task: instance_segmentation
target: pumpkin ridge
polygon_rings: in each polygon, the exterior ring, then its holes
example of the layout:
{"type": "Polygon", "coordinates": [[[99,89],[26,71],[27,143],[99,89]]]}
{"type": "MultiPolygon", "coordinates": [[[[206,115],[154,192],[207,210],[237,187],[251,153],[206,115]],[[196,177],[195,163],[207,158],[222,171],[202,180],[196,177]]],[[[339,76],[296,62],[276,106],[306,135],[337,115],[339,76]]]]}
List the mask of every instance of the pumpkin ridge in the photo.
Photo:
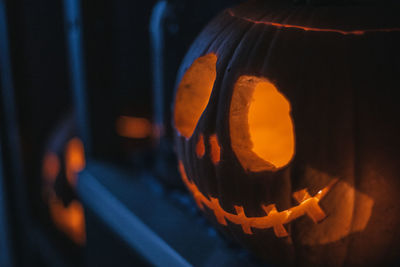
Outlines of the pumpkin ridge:
{"type": "MultiPolygon", "coordinates": [[[[175,89],[178,87],[179,83],[182,78],[184,74],[196,58],[200,57],[199,56],[208,54],[210,50],[210,48],[218,37],[219,36],[228,28],[233,24],[235,23],[232,20],[227,22],[222,26],[218,26],[218,30],[217,32],[212,33],[212,38],[207,38],[207,43],[206,45],[200,44],[202,45],[198,45],[196,41],[205,39],[201,32],[199,36],[198,36],[190,47],[187,53],[183,59],[182,62],[188,62],[189,66],[186,65],[182,63],[178,72],[177,78],[176,80],[175,89]],[[200,55],[194,57],[193,61],[191,58],[192,58],[194,53],[198,52],[199,47],[202,47],[200,55]]],[[[217,22],[213,21],[211,21],[208,26],[205,27],[207,28],[211,26],[209,25],[213,25],[213,28],[217,27],[213,24],[217,24],[217,22]]],[[[219,19],[218,22],[219,23],[222,24],[219,19]]],[[[219,56],[216,52],[217,57],[219,56]]]]}
{"type": "MultiPolygon", "coordinates": [[[[226,51],[225,47],[227,46],[226,40],[230,40],[231,39],[229,35],[219,44],[214,46],[215,47],[210,46],[208,52],[214,53],[219,57],[220,61],[217,62],[217,73],[219,73],[216,78],[214,85],[213,91],[210,98],[214,103],[218,103],[216,106],[210,105],[207,107],[208,111],[212,113],[215,108],[220,105],[225,105],[221,102],[227,101],[228,100],[220,95],[224,95],[224,90],[220,90],[221,86],[225,81],[228,74],[226,71],[220,72],[219,69],[227,69],[229,66],[235,53],[242,43],[244,38],[246,35],[254,25],[245,25],[242,33],[237,35],[239,36],[233,39],[234,41],[232,45],[232,49],[228,49],[229,53],[223,54],[223,55],[218,51],[226,51]],[[223,60],[227,58],[230,60],[223,60]],[[216,88],[219,90],[214,90],[216,88]]],[[[226,133],[222,132],[217,129],[222,128],[229,127],[229,125],[221,127],[221,124],[230,123],[224,118],[224,114],[219,113],[222,112],[217,109],[215,115],[213,123],[214,123],[214,130],[216,136],[220,142],[221,152],[220,156],[223,157],[224,149],[223,149],[226,143],[224,145],[224,140],[230,140],[229,134],[225,136],[226,133]]],[[[223,192],[221,182],[217,179],[217,184],[215,192],[223,192]]],[[[214,177],[218,177],[216,168],[213,168],[214,177]]],[[[231,26],[240,23],[238,22],[234,22],[231,26]]],[[[266,12],[259,16],[264,17],[266,12]]],[[[214,42],[218,41],[216,39],[214,42]]],[[[227,107],[229,110],[229,105],[227,107]]],[[[225,29],[229,29],[228,27],[225,29]]]]}
{"type": "MultiPolygon", "coordinates": [[[[242,43],[246,42],[246,35],[249,34],[254,25],[252,25],[246,30],[238,40],[241,40],[236,44],[236,48],[232,50],[229,56],[230,57],[224,56],[230,59],[228,61],[225,65],[229,67],[236,58],[235,56],[242,43]]],[[[227,110],[230,115],[230,108],[231,104],[229,104],[225,106],[225,104],[220,102],[223,101],[229,103],[231,103],[233,95],[233,93],[228,93],[229,99],[220,98],[220,96],[218,100],[218,106],[222,105],[223,107],[224,105],[227,110]]],[[[224,84],[229,77],[227,79],[226,71],[221,73],[219,77],[217,77],[215,84],[220,83],[224,84]]],[[[225,136],[225,137],[228,142],[230,148],[231,146],[232,148],[232,139],[229,133],[225,136]]],[[[217,117],[216,124],[218,125],[219,120],[218,117],[225,117],[225,112],[222,112],[222,115],[218,114],[217,117]]],[[[266,12],[259,16],[260,18],[261,19],[267,16],[269,12],[266,12]]],[[[230,129],[230,124],[229,120],[230,119],[226,120],[227,125],[227,129],[230,129]]],[[[219,95],[223,94],[223,90],[220,90],[219,95]]],[[[262,39],[261,35],[258,39],[260,40],[262,39]]],[[[266,164],[270,165],[269,163],[265,162],[263,163],[266,164]]],[[[231,9],[227,9],[228,12],[231,9]]],[[[234,85],[236,82],[235,80],[234,85]]],[[[222,111],[217,111],[220,112],[222,111]]]]}
{"type": "MultiPolygon", "coordinates": [[[[358,138],[359,134],[358,113],[358,105],[357,96],[359,93],[355,86],[353,89],[353,112],[352,117],[353,121],[352,126],[353,124],[353,151],[354,155],[353,164],[353,186],[358,188],[360,180],[359,181],[360,175],[359,165],[360,158],[358,146],[359,146],[358,138]]],[[[353,208],[351,216],[351,222],[350,224],[351,228],[349,232],[352,232],[355,224],[355,220],[357,219],[356,212],[357,207],[359,204],[360,199],[360,195],[354,193],[353,200],[353,208]]],[[[346,264],[348,261],[350,248],[352,247],[352,238],[346,242],[347,249],[346,247],[346,253],[343,259],[343,263],[346,264]]],[[[344,66],[348,66],[347,59],[345,56],[345,62],[344,66]]]]}

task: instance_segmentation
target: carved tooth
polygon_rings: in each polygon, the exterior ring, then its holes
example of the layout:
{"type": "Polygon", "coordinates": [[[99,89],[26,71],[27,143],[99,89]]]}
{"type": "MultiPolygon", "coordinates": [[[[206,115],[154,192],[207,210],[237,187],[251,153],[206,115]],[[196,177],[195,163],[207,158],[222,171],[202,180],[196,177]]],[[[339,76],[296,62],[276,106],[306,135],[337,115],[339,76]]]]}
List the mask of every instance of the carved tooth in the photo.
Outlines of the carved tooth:
{"type": "Polygon", "coordinates": [[[312,219],[314,223],[317,223],[324,219],[326,216],[325,212],[321,209],[319,205],[317,200],[315,198],[311,198],[310,200],[309,198],[306,208],[306,214],[312,219]]]}
{"type": "MultiPolygon", "coordinates": [[[[283,224],[279,223],[278,223],[273,226],[273,228],[274,232],[277,237],[285,237],[289,235],[285,228],[284,228],[283,224]]],[[[262,206],[263,210],[265,211],[267,215],[270,215],[278,212],[276,208],[275,204],[271,204],[267,206],[263,205],[262,206]]]]}
{"type": "Polygon", "coordinates": [[[302,189],[302,190],[297,191],[293,193],[293,196],[299,204],[300,204],[311,197],[307,191],[306,189],[302,189]]]}
{"type": "Polygon", "coordinates": [[[204,207],[203,203],[201,199],[201,194],[197,192],[196,192],[192,194],[194,195],[193,196],[197,205],[200,209],[204,211],[204,207]]]}
{"type": "Polygon", "coordinates": [[[304,210],[307,215],[312,219],[314,223],[317,223],[324,219],[326,216],[325,212],[321,209],[318,203],[319,199],[315,197],[311,197],[311,196],[307,191],[305,188],[294,193],[293,192],[293,196],[299,203],[300,204],[304,206],[304,210]]]}
{"type": "Polygon", "coordinates": [[[219,203],[219,200],[216,198],[210,197],[212,206],[212,210],[213,210],[218,222],[226,227],[227,223],[225,219],[224,212],[219,203]]]}
{"type": "Polygon", "coordinates": [[[282,224],[278,224],[280,225],[275,225],[273,228],[274,232],[277,237],[286,237],[290,235],[288,233],[282,224]]]}
{"type": "Polygon", "coordinates": [[[267,206],[263,205],[262,204],[262,208],[266,213],[268,216],[270,212],[274,210],[276,211],[276,207],[275,204],[271,204],[267,206]]]}
{"type": "Polygon", "coordinates": [[[243,232],[247,234],[253,234],[252,230],[251,229],[249,221],[247,216],[245,215],[244,210],[242,206],[237,206],[235,205],[234,207],[236,211],[238,219],[240,220],[240,222],[243,232]]]}

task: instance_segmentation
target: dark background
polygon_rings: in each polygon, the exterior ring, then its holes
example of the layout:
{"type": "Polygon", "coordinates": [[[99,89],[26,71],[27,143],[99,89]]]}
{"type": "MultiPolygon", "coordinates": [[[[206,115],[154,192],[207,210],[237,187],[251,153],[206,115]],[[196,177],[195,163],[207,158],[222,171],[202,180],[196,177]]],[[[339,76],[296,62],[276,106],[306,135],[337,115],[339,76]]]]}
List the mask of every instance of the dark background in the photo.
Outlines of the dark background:
{"type": "MultiPolygon", "coordinates": [[[[110,163],[117,169],[154,168],[160,173],[174,173],[175,166],[169,143],[169,113],[177,68],[194,38],[210,19],[223,9],[240,1],[235,0],[201,1],[167,0],[160,29],[163,33],[159,46],[163,47],[162,60],[163,85],[165,106],[163,110],[166,133],[162,140],[152,137],[136,140],[120,137],[115,130],[115,120],[122,115],[147,118],[152,123],[154,116],[154,84],[157,77],[153,76],[155,44],[150,41],[149,25],[152,12],[157,1],[108,0],[8,0],[0,0],[1,39],[1,103],[0,124],[2,164],[1,168],[0,191],[4,213],[0,213],[0,249],[0,266],[77,266],[81,265],[106,266],[112,262],[119,266],[144,265],[139,256],[110,231],[107,225],[85,208],[87,236],[87,245],[77,245],[64,233],[57,228],[49,215],[47,200],[43,196],[43,180],[42,176],[43,156],[55,144],[61,156],[65,140],[56,139],[67,118],[72,118],[74,133],[84,141],[87,159],[110,163]],[[168,161],[157,165],[160,141],[168,161]],[[73,52],[78,48],[78,57],[74,57],[73,52]]],[[[71,199],[78,198],[74,188],[55,189],[67,206],[71,199]]],[[[161,184],[179,191],[182,186],[177,177],[172,177],[172,181],[159,180],[161,184]]],[[[65,177],[58,182],[58,187],[65,185],[65,177]]]]}

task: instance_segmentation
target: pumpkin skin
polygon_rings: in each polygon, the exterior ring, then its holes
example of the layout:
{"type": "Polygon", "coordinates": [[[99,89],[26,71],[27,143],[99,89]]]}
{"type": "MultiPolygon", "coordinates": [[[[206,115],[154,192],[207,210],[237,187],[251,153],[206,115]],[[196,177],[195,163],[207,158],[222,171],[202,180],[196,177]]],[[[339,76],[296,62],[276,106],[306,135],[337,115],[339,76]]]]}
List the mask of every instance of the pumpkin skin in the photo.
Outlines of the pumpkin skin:
{"type": "Polygon", "coordinates": [[[398,203],[400,192],[400,126],[399,122],[400,114],[396,97],[400,81],[400,23],[392,7],[332,6],[310,7],[263,1],[251,1],[223,12],[210,23],[197,38],[183,61],[177,77],[177,90],[174,108],[175,145],[184,181],[207,217],[223,233],[250,249],[267,262],[282,265],[327,265],[332,266],[355,265],[370,266],[397,261],[400,248],[400,207],[398,203]],[[244,168],[232,144],[232,129],[230,113],[236,83],[243,76],[259,77],[270,81],[290,103],[295,143],[295,153],[286,165],[280,168],[254,171],[244,168]],[[311,197],[330,185],[329,192],[317,203],[326,216],[316,223],[306,214],[283,224],[288,236],[278,237],[273,227],[261,228],[250,227],[251,233],[246,233],[243,226],[233,222],[226,217],[218,219],[214,210],[204,204],[216,198],[223,211],[237,217],[240,212],[251,218],[267,216],[265,206],[274,204],[278,212],[287,211],[299,204],[292,194],[305,188],[311,197]],[[180,93],[194,85],[185,81],[185,76],[196,60],[210,60],[210,55],[216,55],[215,76],[209,98],[194,125],[192,132],[184,133],[177,121],[182,113],[180,93]],[[239,211],[235,206],[244,208],[239,211]]]}

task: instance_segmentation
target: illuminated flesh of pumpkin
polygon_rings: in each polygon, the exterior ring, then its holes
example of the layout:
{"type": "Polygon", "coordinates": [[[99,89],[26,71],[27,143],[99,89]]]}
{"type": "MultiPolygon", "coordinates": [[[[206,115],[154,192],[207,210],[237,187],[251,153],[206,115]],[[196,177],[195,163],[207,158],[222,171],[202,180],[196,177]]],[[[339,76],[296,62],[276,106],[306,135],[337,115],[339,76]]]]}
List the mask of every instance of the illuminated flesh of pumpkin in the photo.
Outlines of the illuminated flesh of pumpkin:
{"type": "Polygon", "coordinates": [[[235,84],[230,110],[230,131],[232,147],[240,162],[244,169],[254,171],[274,170],[285,166],[289,163],[294,154],[294,132],[292,120],[290,113],[290,103],[276,88],[273,84],[266,79],[253,76],[241,76],[235,84]]]}
{"type": "Polygon", "coordinates": [[[198,158],[199,158],[203,157],[205,153],[204,137],[201,133],[199,136],[199,139],[196,145],[196,154],[198,158]]]}
{"type": "Polygon", "coordinates": [[[213,211],[218,223],[227,227],[227,220],[242,227],[243,232],[247,234],[252,234],[252,228],[261,229],[273,228],[274,232],[277,237],[282,237],[289,236],[283,225],[288,223],[304,215],[310,216],[314,223],[318,223],[326,217],[326,215],[319,205],[319,201],[326,195],[337,182],[339,180],[335,179],[331,180],[329,184],[312,197],[305,189],[300,190],[293,193],[293,196],[299,204],[289,209],[282,211],[277,211],[274,203],[267,206],[261,206],[267,215],[262,217],[247,217],[242,206],[235,206],[236,214],[229,213],[222,208],[219,202],[218,198],[208,197],[201,193],[195,184],[189,180],[184,169],[182,162],[179,162],[179,169],[182,178],[185,184],[193,196],[200,209],[204,210],[204,205],[212,211],[213,211]]]}
{"type": "Polygon", "coordinates": [[[54,194],[50,199],[49,204],[50,214],[54,222],[57,226],[60,229],[70,237],[74,241],[79,244],[84,244],[86,239],[85,226],[85,221],[83,208],[81,204],[77,200],[73,200],[69,205],[70,206],[65,207],[61,200],[59,200],[54,194]]]}
{"type": "Polygon", "coordinates": [[[145,118],[134,117],[126,116],[121,116],[117,119],[116,124],[116,130],[118,134],[118,135],[129,138],[138,139],[147,138],[151,136],[152,134],[152,126],[149,120],[145,118]]]}
{"type": "Polygon", "coordinates": [[[77,173],[78,173],[84,169],[86,164],[85,160],[84,147],[82,141],[78,138],[73,138],[67,143],[65,151],[65,163],[67,180],[69,181],[70,185],[75,186],[76,184],[77,173]]]}
{"type": "Polygon", "coordinates": [[[217,56],[213,52],[195,60],[184,75],[179,85],[176,95],[174,113],[174,120],[175,126],[181,135],[187,138],[191,137],[198,122],[209,101],[216,76],[216,68],[217,56]]]}
{"type": "Polygon", "coordinates": [[[211,135],[209,140],[210,144],[211,150],[210,154],[212,162],[215,164],[217,164],[220,160],[220,145],[219,145],[217,136],[214,134],[212,135],[211,135]]]}

